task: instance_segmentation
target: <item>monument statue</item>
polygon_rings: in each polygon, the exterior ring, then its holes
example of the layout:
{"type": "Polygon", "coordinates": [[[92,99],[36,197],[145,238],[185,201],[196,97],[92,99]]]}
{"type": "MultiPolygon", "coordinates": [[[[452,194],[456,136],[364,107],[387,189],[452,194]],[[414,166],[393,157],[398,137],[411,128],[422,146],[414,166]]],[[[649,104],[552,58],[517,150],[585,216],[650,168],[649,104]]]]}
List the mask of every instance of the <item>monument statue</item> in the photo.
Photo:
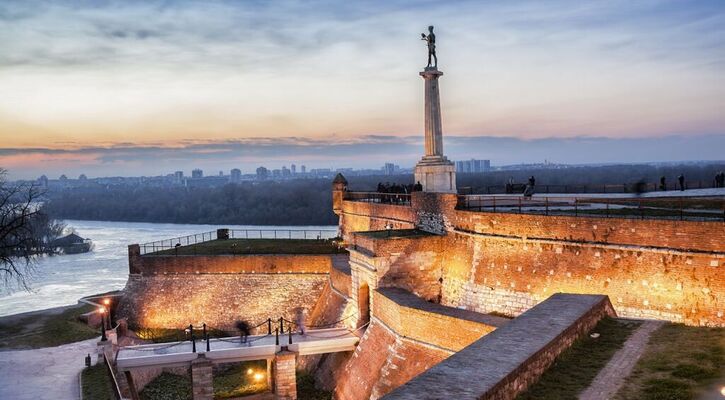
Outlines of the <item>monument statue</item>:
{"type": "Polygon", "coordinates": [[[434,26],[429,26],[428,28],[429,34],[421,33],[421,40],[427,41],[428,53],[428,63],[426,68],[432,68],[437,69],[437,60],[435,44],[435,35],[433,32],[434,26]],[[434,64],[432,66],[432,60],[434,60],[434,64]]]}
{"type": "Polygon", "coordinates": [[[420,183],[424,192],[456,193],[455,170],[453,163],[443,154],[443,142],[440,97],[438,82],[443,73],[437,69],[437,55],[436,57],[434,26],[428,26],[429,34],[422,34],[422,39],[428,43],[428,65],[419,74],[424,80],[425,97],[424,102],[425,148],[425,152],[422,158],[416,165],[414,173],[416,182],[420,183]]]}

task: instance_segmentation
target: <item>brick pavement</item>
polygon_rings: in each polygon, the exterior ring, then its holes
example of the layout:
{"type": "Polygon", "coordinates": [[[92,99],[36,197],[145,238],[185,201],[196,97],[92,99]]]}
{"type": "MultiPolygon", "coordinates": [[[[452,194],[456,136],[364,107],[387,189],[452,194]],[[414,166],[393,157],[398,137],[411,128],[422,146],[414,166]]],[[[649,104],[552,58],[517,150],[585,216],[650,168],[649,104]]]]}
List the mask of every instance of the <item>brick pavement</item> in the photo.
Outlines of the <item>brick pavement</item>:
{"type": "Polygon", "coordinates": [[[634,366],[644,352],[647,344],[652,333],[665,323],[660,321],[647,320],[628,338],[621,349],[616,352],[607,364],[598,374],[593,381],[590,386],[579,395],[579,400],[604,400],[612,398],[620,388],[624,382],[625,378],[629,376],[634,366]]]}

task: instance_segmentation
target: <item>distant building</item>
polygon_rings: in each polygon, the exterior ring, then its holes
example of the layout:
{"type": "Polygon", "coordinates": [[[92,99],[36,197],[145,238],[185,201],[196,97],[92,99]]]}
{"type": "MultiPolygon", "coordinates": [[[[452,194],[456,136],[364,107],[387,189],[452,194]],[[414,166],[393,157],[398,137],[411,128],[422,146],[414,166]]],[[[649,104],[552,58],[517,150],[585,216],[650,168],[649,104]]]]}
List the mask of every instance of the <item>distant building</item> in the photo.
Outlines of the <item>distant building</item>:
{"type": "Polygon", "coordinates": [[[241,170],[235,168],[230,171],[230,181],[236,183],[240,182],[241,180],[241,170]]]}
{"type": "Polygon", "coordinates": [[[41,187],[46,188],[48,187],[48,179],[46,175],[43,175],[37,179],[38,183],[41,187]]]}
{"type": "Polygon", "coordinates": [[[219,171],[218,177],[219,175],[219,177],[223,177],[224,176],[223,171],[219,171]]]}
{"type": "Polygon", "coordinates": [[[184,176],[183,171],[175,171],[174,176],[174,183],[177,184],[182,184],[184,179],[184,176]]]}
{"type": "Polygon", "coordinates": [[[256,169],[256,175],[258,180],[264,180],[268,178],[269,174],[269,170],[266,168],[262,166],[261,166],[256,169]]]}
{"type": "Polygon", "coordinates": [[[291,175],[291,170],[285,166],[283,166],[281,170],[281,173],[282,177],[290,177],[291,175]]]}
{"type": "Polygon", "coordinates": [[[192,171],[192,179],[199,179],[203,177],[203,171],[200,169],[195,169],[193,170],[192,171]]]}
{"type": "Polygon", "coordinates": [[[295,175],[296,173],[296,166],[295,164],[291,164],[290,168],[292,175],[295,175]]]}
{"type": "Polygon", "coordinates": [[[477,173],[486,172],[490,171],[490,160],[480,160],[470,159],[472,160],[458,161],[456,163],[456,172],[467,173],[477,173]]]}
{"type": "Polygon", "coordinates": [[[385,163],[384,167],[382,168],[383,174],[387,175],[391,175],[395,174],[400,171],[400,167],[399,166],[392,163],[385,163]]]}
{"type": "Polygon", "coordinates": [[[281,170],[279,169],[275,169],[273,170],[272,171],[272,177],[277,178],[281,177],[281,170]]]}
{"type": "Polygon", "coordinates": [[[305,174],[306,172],[306,167],[305,165],[301,165],[301,168],[300,169],[302,174],[305,174]]]}

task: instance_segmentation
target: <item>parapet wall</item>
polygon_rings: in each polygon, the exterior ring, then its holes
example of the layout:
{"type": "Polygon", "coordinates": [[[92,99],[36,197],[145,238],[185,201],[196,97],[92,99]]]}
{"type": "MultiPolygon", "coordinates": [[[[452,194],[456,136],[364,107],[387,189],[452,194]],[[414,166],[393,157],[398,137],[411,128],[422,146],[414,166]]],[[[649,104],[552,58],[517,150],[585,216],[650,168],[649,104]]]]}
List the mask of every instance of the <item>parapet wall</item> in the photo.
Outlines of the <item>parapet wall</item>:
{"type": "Polygon", "coordinates": [[[541,376],[561,353],[572,345],[575,340],[587,333],[604,317],[615,315],[606,296],[556,294],[511,322],[479,340],[408,382],[383,398],[393,400],[441,399],[446,398],[462,400],[484,400],[514,399],[541,376]]]}

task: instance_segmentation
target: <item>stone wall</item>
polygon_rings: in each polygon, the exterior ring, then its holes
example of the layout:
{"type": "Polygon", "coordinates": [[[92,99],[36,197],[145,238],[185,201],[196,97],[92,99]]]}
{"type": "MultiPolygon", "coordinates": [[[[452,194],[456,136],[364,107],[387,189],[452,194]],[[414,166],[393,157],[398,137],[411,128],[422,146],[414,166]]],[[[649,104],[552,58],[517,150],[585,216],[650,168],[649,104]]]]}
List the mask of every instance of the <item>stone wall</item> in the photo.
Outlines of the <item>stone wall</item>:
{"type": "Polygon", "coordinates": [[[307,255],[268,254],[264,255],[238,255],[174,256],[148,255],[130,258],[129,263],[130,270],[135,274],[149,275],[170,274],[251,274],[259,273],[268,274],[328,274],[335,257],[341,257],[337,255],[307,255]]]}
{"type": "Polygon", "coordinates": [[[384,230],[388,223],[396,229],[402,229],[413,228],[416,218],[413,209],[409,206],[361,202],[343,201],[340,214],[340,224],[341,232],[345,241],[349,241],[351,232],[355,232],[377,230],[384,230]]]}
{"type": "Polygon", "coordinates": [[[724,325],[725,298],[721,294],[725,293],[725,279],[723,279],[722,256],[709,254],[647,249],[627,248],[569,242],[556,242],[457,234],[451,234],[449,257],[445,260],[442,304],[483,312],[498,312],[514,316],[520,314],[556,292],[579,293],[599,293],[608,295],[620,316],[662,319],[696,325],[724,325]]]}
{"type": "Polygon", "coordinates": [[[453,353],[407,340],[386,327],[377,320],[373,319],[364,334],[360,342],[352,356],[340,373],[334,392],[334,398],[338,400],[375,400],[446,358],[453,353]]]}
{"type": "Polygon", "coordinates": [[[339,374],[335,394],[337,399],[354,400],[377,399],[461,349],[507,322],[503,319],[450,308],[427,302],[416,296],[401,289],[393,288],[381,288],[374,291],[374,298],[371,321],[353,355],[339,374]]]}
{"type": "Polygon", "coordinates": [[[130,275],[125,290],[125,295],[119,306],[119,317],[128,317],[131,324],[152,328],[181,328],[190,324],[199,325],[203,323],[216,328],[231,329],[235,321],[241,319],[255,325],[269,318],[275,319],[282,316],[293,320],[300,308],[306,309],[308,314],[314,309],[329,279],[329,272],[333,262],[339,255],[246,255],[238,256],[139,256],[130,264],[139,273],[130,275]]]}
{"type": "Polygon", "coordinates": [[[564,350],[570,347],[575,340],[588,333],[603,317],[615,315],[610,303],[605,296],[556,294],[512,321],[414,378],[384,397],[389,400],[449,399],[466,400],[495,400],[514,399],[538,379],[564,350]]]}
{"type": "MultiPolygon", "coordinates": [[[[344,200],[341,210],[341,226],[362,250],[353,252],[355,262],[376,272],[378,282],[373,285],[401,287],[428,299],[438,290],[442,304],[483,312],[500,312],[515,317],[555,292],[608,294],[619,315],[662,319],[696,325],[725,326],[725,228],[723,222],[711,222],[530,215],[476,212],[455,210],[455,194],[413,193],[411,209],[417,228],[442,235],[440,241],[411,237],[410,242],[398,244],[384,238],[362,240],[351,234],[362,226],[346,224],[346,212],[363,208],[367,217],[385,220],[391,208],[344,200]]],[[[395,212],[391,216],[397,218],[401,213],[395,212]]],[[[372,229],[365,224],[363,230],[372,229]]]]}

